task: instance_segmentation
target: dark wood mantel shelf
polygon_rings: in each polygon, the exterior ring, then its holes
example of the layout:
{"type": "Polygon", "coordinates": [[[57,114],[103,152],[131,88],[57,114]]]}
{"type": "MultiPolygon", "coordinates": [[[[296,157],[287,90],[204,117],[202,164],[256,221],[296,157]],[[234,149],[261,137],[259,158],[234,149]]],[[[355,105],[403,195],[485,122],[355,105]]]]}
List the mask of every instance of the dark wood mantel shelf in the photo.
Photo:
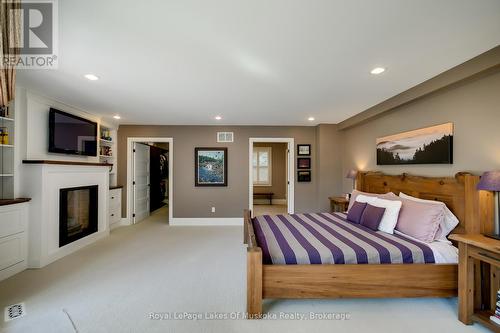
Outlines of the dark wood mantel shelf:
{"type": "Polygon", "coordinates": [[[97,163],[89,162],[69,161],[65,161],[45,160],[23,160],[24,165],[25,164],[41,164],[62,165],[68,165],[89,166],[102,166],[109,167],[113,166],[113,164],[107,163],[97,163]]]}
{"type": "Polygon", "coordinates": [[[4,206],[9,205],[18,204],[26,202],[28,202],[32,199],[28,198],[20,198],[16,199],[0,199],[0,206],[4,206]]]}

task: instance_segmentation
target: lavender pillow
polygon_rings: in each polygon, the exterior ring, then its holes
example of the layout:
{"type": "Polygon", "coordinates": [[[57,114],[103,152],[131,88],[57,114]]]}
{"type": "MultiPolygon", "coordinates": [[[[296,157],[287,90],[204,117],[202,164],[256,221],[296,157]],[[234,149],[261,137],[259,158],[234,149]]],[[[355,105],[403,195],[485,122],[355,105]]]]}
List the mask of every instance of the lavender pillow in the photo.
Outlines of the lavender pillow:
{"type": "Polygon", "coordinates": [[[444,218],[445,210],[443,206],[431,203],[419,202],[401,198],[402,205],[396,230],[397,230],[407,235],[427,243],[434,241],[437,232],[440,225],[444,218]]]}
{"type": "Polygon", "coordinates": [[[362,215],[360,222],[360,224],[375,231],[377,231],[381,221],[386,209],[384,208],[373,206],[369,204],[368,203],[362,215]]]}
{"type": "Polygon", "coordinates": [[[354,223],[359,224],[363,213],[367,205],[367,203],[355,202],[351,208],[348,213],[347,218],[347,220],[354,223]]]}
{"type": "Polygon", "coordinates": [[[398,198],[398,196],[391,192],[389,192],[385,194],[381,194],[369,193],[356,190],[353,190],[349,204],[348,208],[348,212],[352,207],[352,206],[356,200],[356,199],[359,195],[363,195],[371,197],[377,197],[383,199],[387,199],[394,200],[394,198],[398,198]]]}

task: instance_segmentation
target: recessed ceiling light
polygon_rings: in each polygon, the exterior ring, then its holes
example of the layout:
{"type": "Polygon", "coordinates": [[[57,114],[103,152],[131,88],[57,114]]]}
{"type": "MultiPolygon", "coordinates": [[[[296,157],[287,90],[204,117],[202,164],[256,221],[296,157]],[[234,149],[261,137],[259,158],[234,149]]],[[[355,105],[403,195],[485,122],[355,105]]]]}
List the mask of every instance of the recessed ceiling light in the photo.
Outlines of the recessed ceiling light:
{"type": "Polygon", "coordinates": [[[114,116],[113,117],[113,118],[118,120],[122,118],[120,117],[122,116],[116,115],[114,116]]]}
{"type": "Polygon", "coordinates": [[[219,116],[219,115],[215,117],[215,120],[222,120],[222,116],[219,116]]]}
{"type": "Polygon", "coordinates": [[[385,68],[381,67],[377,67],[373,69],[373,71],[372,69],[370,73],[376,75],[383,73],[385,70],[385,68]]]}
{"type": "Polygon", "coordinates": [[[83,76],[89,80],[94,81],[99,80],[99,77],[93,74],[87,74],[83,76]]]}
{"type": "Polygon", "coordinates": [[[309,117],[308,119],[309,121],[313,121],[316,119],[313,117],[309,117]]]}

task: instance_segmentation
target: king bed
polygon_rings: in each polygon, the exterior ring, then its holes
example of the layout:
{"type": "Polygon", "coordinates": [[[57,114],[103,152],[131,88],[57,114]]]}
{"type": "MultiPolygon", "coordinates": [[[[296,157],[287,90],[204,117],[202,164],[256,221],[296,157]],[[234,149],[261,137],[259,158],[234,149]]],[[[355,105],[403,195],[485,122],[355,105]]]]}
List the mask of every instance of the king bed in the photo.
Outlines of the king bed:
{"type": "MultiPolygon", "coordinates": [[[[458,256],[456,248],[447,241],[425,243],[397,231],[391,234],[349,222],[345,213],[317,213],[251,217],[251,211],[244,211],[244,238],[247,245],[247,312],[251,318],[259,318],[262,314],[262,299],[267,298],[279,299],[296,298],[369,298],[392,297],[449,297],[457,295],[457,266],[458,256]]],[[[465,173],[459,173],[455,177],[443,178],[418,177],[409,175],[391,176],[376,172],[359,172],[357,180],[356,190],[368,193],[405,193],[417,198],[443,202],[458,219],[458,223],[453,233],[472,233],[487,232],[492,225],[494,205],[491,193],[475,190],[480,177],[465,173]]]]}

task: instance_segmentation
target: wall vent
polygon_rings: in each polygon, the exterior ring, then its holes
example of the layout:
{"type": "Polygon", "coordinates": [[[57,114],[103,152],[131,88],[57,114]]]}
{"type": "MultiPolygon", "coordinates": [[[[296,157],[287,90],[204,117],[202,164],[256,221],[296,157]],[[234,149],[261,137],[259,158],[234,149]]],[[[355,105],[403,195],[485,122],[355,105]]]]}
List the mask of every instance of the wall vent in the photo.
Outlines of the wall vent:
{"type": "Polygon", "coordinates": [[[234,142],[234,132],[217,132],[217,142],[222,143],[234,142]]]}
{"type": "Polygon", "coordinates": [[[20,303],[18,304],[10,305],[5,308],[5,312],[4,317],[5,322],[8,322],[22,317],[25,316],[26,312],[25,311],[25,307],[24,303],[20,303]]]}

